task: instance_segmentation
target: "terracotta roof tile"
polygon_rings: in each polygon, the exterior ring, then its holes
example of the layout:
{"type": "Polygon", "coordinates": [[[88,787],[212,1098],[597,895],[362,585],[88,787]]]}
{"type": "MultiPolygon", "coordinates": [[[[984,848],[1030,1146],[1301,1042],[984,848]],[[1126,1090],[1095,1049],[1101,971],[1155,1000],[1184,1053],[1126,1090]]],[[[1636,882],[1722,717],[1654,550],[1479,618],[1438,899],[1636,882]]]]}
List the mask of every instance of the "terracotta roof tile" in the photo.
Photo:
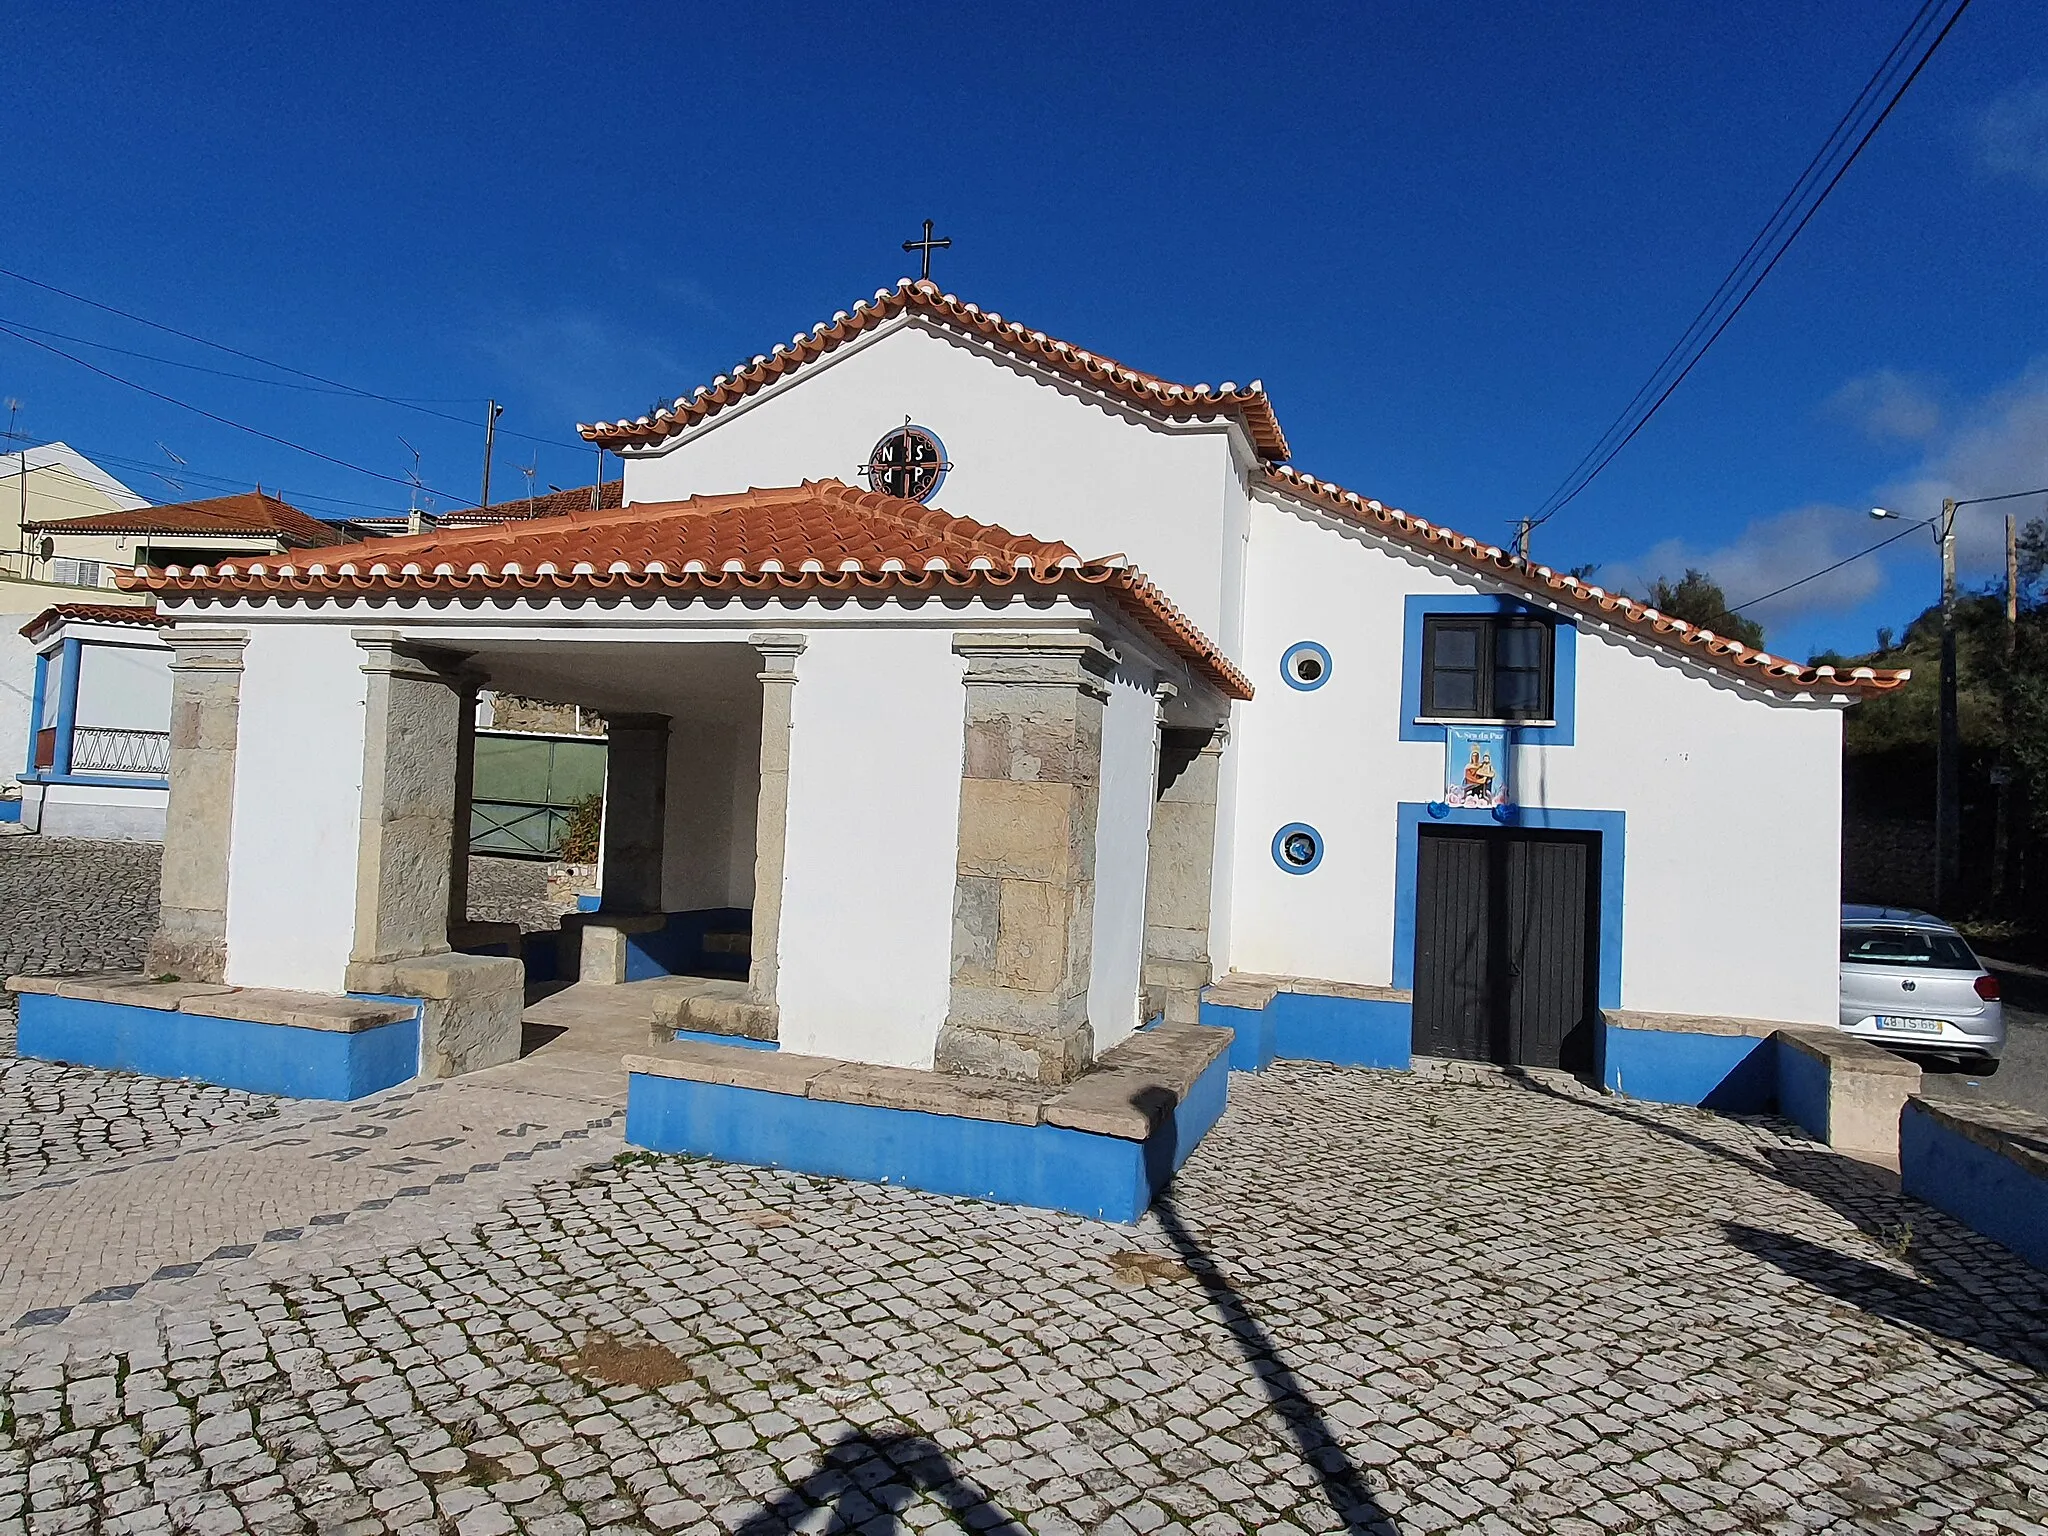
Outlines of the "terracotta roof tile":
{"type": "Polygon", "coordinates": [[[1662,613],[1638,601],[1522,559],[1506,551],[1289,468],[1267,468],[1263,483],[1320,510],[1362,525],[1495,582],[1518,588],[1553,604],[1597,618],[1665,649],[1777,691],[1871,696],[1901,687],[1911,676],[1910,671],[1805,666],[1662,613]]]}
{"type": "Polygon", "coordinates": [[[1288,457],[1288,445],[1262,384],[1179,385],[1052,337],[941,291],[935,284],[907,279],[866,301],[759,355],[649,416],[580,426],[584,439],[612,448],[658,443],[693,426],[855,338],[908,313],[924,315],[1089,384],[1153,414],[1179,419],[1238,418],[1264,461],[1281,462],[1288,457]]]}
{"type": "Polygon", "coordinates": [[[477,590],[914,589],[1075,585],[1101,588],[1165,645],[1187,658],[1229,697],[1251,698],[1251,684],[1148,578],[1117,556],[1085,560],[1069,546],[985,525],[926,506],[825,480],[792,487],[655,503],[385,539],[319,551],[312,560],[283,557],[229,558],[212,567],[139,569],[118,579],[125,588],[167,593],[477,590]]]}
{"type": "Polygon", "coordinates": [[[259,535],[277,538],[289,547],[320,547],[349,542],[347,530],[313,517],[272,496],[253,491],[211,499],[30,523],[24,529],[34,532],[157,535],[259,535]]]}
{"type": "Polygon", "coordinates": [[[169,617],[159,615],[153,606],[76,603],[57,604],[42,611],[18,632],[32,641],[60,623],[81,622],[167,627],[173,622],[169,617]]]}

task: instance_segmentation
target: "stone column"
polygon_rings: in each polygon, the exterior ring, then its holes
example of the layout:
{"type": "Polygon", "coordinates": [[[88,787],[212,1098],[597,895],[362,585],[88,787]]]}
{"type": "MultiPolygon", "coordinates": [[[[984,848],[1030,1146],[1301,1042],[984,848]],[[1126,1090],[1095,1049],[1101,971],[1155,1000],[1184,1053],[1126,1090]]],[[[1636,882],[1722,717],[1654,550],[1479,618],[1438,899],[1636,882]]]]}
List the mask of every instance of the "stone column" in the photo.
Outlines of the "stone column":
{"type": "Polygon", "coordinates": [[[356,631],[367,677],[362,804],[357,879],[356,930],[350,968],[446,952],[457,772],[461,685],[460,657],[401,639],[392,631],[356,631]]]}
{"type": "Polygon", "coordinates": [[[448,940],[463,711],[470,682],[459,655],[409,641],[388,630],[363,630],[353,636],[366,657],[365,739],[354,946],[344,983],[350,991],[421,999],[420,1074],[432,1078],[446,1077],[515,1059],[520,1050],[525,968],[518,959],[450,953],[448,940]]]}
{"type": "Polygon", "coordinates": [[[1212,979],[1212,961],[1208,949],[1218,785],[1227,728],[1165,729],[1161,731],[1158,797],[1153,810],[1146,898],[1146,947],[1143,976],[1149,999],[1162,1001],[1168,1022],[1198,1022],[1200,990],[1212,979]]]}
{"type": "Polygon", "coordinates": [[[603,837],[600,876],[602,914],[647,915],[661,913],[670,718],[662,714],[626,714],[609,715],[603,837]]]}
{"type": "Polygon", "coordinates": [[[146,969],[153,976],[174,976],[186,982],[220,983],[226,967],[226,926],[241,675],[247,631],[169,629],[162,636],[173,649],[168,811],[162,861],[160,927],[148,950],[146,969]]]}
{"type": "Polygon", "coordinates": [[[451,931],[469,923],[469,836],[472,816],[478,700],[484,679],[480,673],[469,672],[458,678],[458,712],[455,763],[455,794],[453,810],[449,885],[448,924],[451,931]]]}
{"type": "Polygon", "coordinates": [[[1056,1084],[1075,1079],[1092,1061],[1093,1039],[1088,1010],[1103,717],[1115,658],[1093,635],[957,634],[953,649],[967,659],[965,745],[958,844],[950,1004],[935,1053],[939,1069],[1056,1084]]]}
{"type": "Polygon", "coordinates": [[[756,633],[749,640],[761,657],[762,715],[751,936],[749,990],[753,1003],[773,1007],[776,1002],[779,976],[779,935],[785,868],[790,751],[797,658],[807,643],[802,635],[790,633],[756,633]]]}

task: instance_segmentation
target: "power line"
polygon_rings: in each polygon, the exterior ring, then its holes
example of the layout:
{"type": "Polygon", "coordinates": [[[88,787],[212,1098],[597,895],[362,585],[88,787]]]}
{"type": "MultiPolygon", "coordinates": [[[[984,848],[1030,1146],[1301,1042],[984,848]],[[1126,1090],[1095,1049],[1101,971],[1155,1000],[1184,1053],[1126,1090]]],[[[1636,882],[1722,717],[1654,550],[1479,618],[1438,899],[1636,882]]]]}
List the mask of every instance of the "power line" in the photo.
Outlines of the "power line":
{"type": "MultiPolygon", "coordinates": [[[[1728,613],[1733,614],[1761,604],[1829,574],[1882,549],[1938,521],[1938,517],[1928,517],[1909,524],[1899,532],[1879,542],[1763,595],[1727,609],[1728,613]]],[[[1980,497],[1957,499],[1951,504],[1956,507],[1994,503],[2037,496],[2048,496],[2048,486],[2027,490],[1980,497]]]]}
{"type": "MultiPolygon", "coordinates": [[[[0,323],[25,331],[98,350],[213,376],[318,394],[359,397],[361,392],[342,386],[296,383],[286,380],[215,368],[138,351],[30,324],[21,320],[0,316],[0,323]]],[[[460,397],[450,397],[437,403],[465,403],[460,397]]],[[[429,401],[394,401],[406,405],[425,405],[429,401]]]]}
{"type": "Polygon", "coordinates": [[[1868,547],[1763,595],[1727,609],[1728,614],[1737,614],[1818,579],[1897,542],[1933,522],[1933,517],[1912,524],[1878,543],[1868,547]]]}
{"type": "Polygon", "coordinates": [[[1596,443],[1579,460],[1528,522],[1530,528],[1542,525],[1577,498],[1650,421],[1740,313],[1862,153],[1968,8],[1970,0],[1956,0],[1955,8],[1897,85],[1884,105],[1788,230],[1777,233],[1889,81],[1897,78],[1902,59],[1919,43],[1944,0],[1926,0],[1772,215],[1682,335],[1596,443]],[[1687,358],[1659,391],[1658,387],[1681,356],[1687,358]],[[1730,307],[1727,298],[1739,288],[1740,292],[1730,307]],[[1721,318],[1707,330],[1710,319],[1719,312],[1721,318]]]}
{"type": "MultiPolygon", "coordinates": [[[[202,346],[211,348],[330,388],[342,393],[393,405],[466,426],[476,425],[471,419],[436,410],[424,404],[368,390],[298,368],[163,323],[1,266],[0,275],[73,301],[202,346]]],[[[499,429],[506,435],[548,446],[580,451],[587,445],[533,436],[508,429],[499,429]]]]}
{"type": "Polygon", "coordinates": [[[411,486],[411,481],[362,466],[234,420],[120,376],[53,345],[35,338],[4,324],[0,324],[0,333],[68,360],[102,377],[164,402],[192,412],[213,421],[345,469],[393,484],[411,486]]]}

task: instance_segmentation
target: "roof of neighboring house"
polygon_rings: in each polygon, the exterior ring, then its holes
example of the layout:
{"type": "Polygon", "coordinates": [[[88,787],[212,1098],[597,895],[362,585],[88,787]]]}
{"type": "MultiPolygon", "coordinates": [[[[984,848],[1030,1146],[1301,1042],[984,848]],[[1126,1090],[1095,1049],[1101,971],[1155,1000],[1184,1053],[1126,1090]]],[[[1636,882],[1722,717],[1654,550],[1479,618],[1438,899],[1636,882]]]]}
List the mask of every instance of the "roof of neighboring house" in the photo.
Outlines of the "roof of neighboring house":
{"type": "Polygon", "coordinates": [[[32,641],[58,625],[68,622],[136,625],[157,628],[172,625],[173,619],[158,614],[153,606],[67,603],[46,608],[18,632],[32,641]]]}
{"type": "MultiPolygon", "coordinates": [[[[574,487],[526,498],[428,515],[429,526],[439,528],[498,524],[591,509],[591,487],[574,487]]],[[[408,525],[408,514],[397,513],[351,520],[359,527],[381,530],[408,525]]],[[[623,480],[602,481],[598,509],[617,509],[623,505],[623,480]]]]}
{"type": "Polygon", "coordinates": [[[632,506],[372,541],[303,561],[279,557],[231,558],[214,565],[129,573],[117,578],[125,588],[163,592],[409,592],[427,590],[869,590],[1081,585],[1101,589],[1165,645],[1189,660],[1229,697],[1250,698],[1251,684],[1153,583],[1118,555],[1085,561],[1068,545],[1017,534],[916,503],[825,480],[795,486],[632,506]]]}
{"type": "Polygon", "coordinates": [[[905,278],[893,289],[879,289],[873,298],[752,359],[648,416],[579,426],[584,439],[612,449],[657,443],[684,431],[858,337],[908,314],[923,315],[957,332],[971,335],[1111,394],[1146,412],[1175,419],[1237,418],[1264,460],[1277,463],[1288,458],[1288,445],[1261,382],[1181,385],[1124,365],[942,292],[934,283],[905,278]]]}
{"type": "Polygon", "coordinates": [[[1805,666],[1661,612],[1631,597],[1608,591],[1416,517],[1291,468],[1269,466],[1262,479],[1266,486],[1343,520],[1359,524],[1492,581],[1514,587],[1562,608],[1583,613],[1665,649],[1777,691],[1871,696],[1900,688],[1911,676],[1910,671],[1805,666]]]}
{"type": "Polygon", "coordinates": [[[74,480],[98,493],[117,506],[144,507],[149,505],[148,498],[134,491],[103,468],[64,442],[53,442],[16,449],[0,454],[0,479],[16,478],[24,470],[31,476],[48,471],[74,480]]]}
{"type": "Polygon", "coordinates": [[[313,517],[266,493],[252,491],[221,497],[164,506],[146,506],[135,509],[25,525],[31,532],[151,535],[245,535],[274,537],[289,547],[319,547],[350,542],[346,529],[313,517]]]}

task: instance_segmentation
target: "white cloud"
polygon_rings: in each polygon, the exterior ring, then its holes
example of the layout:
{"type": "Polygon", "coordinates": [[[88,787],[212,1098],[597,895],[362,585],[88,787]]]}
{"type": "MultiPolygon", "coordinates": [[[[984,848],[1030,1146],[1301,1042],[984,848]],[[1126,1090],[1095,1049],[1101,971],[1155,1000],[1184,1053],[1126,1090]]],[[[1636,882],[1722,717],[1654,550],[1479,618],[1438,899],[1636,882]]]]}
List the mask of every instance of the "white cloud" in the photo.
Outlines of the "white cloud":
{"type": "MultiPolygon", "coordinates": [[[[1927,455],[1913,471],[1878,488],[1877,503],[1910,518],[1937,514],[1944,497],[1965,499],[2048,486],[2048,359],[2039,359],[2016,379],[1979,402],[1927,455]]],[[[2003,576],[2003,512],[2011,511],[2023,521],[2042,515],[2047,497],[1961,509],[1958,525],[1958,561],[1966,582],[2003,576]]]]}
{"type": "MultiPolygon", "coordinates": [[[[1602,566],[1596,579],[1612,588],[1643,594],[1656,576],[1680,577],[1688,567],[1704,570],[1721,586],[1731,603],[1741,605],[1880,542],[1908,522],[1937,515],[1945,497],[1964,499],[2048,486],[2048,357],[1989,395],[1951,413],[1928,437],[1919,464],[1876,487],[1864,506],[1814,504],[1759,516],[1732,538],[1713,544],[1681,537],[1667,539],[1633,557],[1602,566]],[[1867,516],[1871,504],[1897,513],[1900,523],[1877,523],[1867,516]]],[[[1930,536],[1916,529],[1883,552],[1858,560],[1745,611],[1776,633],[1810,618],[1846,614],[1888,589],[1894,568],[1909,586],[1908,571],[1918,566],[1917,587],[1930,588],[1934,549],[1930,536]]],[[[2026,520],[2048,514],[2048,497],[1961,509],[1958,524],[1958,565],[1965,585],[2003,580],[2003,512],[2026,520]]],[[[1912,375],[1883,372],[1852,382],[1836,395],[1882,413],[1916,397],[1890,388],[1893,381],[1913,385],[1912,375]]],[[[1922,424],[1909,410],[1904,424],[1922,424]]]]}
{"type": "Polygon", "coordinates": [[[1943,423],[1943,413],[1933,380],[1886,368],[1847,381],[1825,404],[1825,413],[1855,426],[1874,441],[1926,442],[1937,435],[1943,423]]]}
{"type": "MultiPolygon", "coordinates": [[[[1867,511],[1823,504],[1814,504],[1756,519],[1731,540],[1714,547],[1677,537],[1663,541],[1636,557],[1601,567],[1596,579],[1606,586],[1645,595],[1656,577],[1680,578],[1687,569],[1702,569],[1721,587],[1731,604],[1744,605],[1811,571],[1817,571],[1875,542],[1867,511]]],[[[1885,570],[1873,561],[1860,560],[1745,612],[1769,628],[1800,615],[1854,609],[1885,586],[1885,570]]]]}
{"type": "Polygon", "coordinates": [[[1984,168],[1996,175],[2016,177],[2048,190],[2048,80],[2005,93],[1991,102],[1977,120],[1977,136],[1980,161],[1984,168]]]}

